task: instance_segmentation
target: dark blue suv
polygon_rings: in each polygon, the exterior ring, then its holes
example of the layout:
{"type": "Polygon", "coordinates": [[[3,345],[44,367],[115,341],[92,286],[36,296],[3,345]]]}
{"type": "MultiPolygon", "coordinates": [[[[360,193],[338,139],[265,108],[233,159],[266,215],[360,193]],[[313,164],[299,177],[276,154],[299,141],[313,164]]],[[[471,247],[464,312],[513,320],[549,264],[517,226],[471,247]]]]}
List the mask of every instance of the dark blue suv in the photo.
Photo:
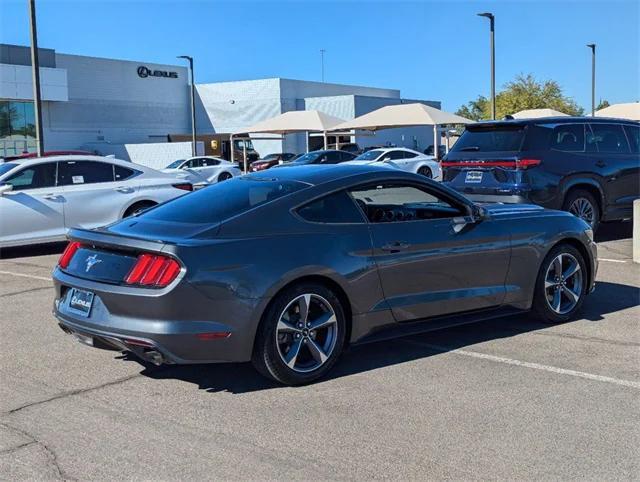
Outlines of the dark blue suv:
{"type": "Polygon", "coordinates": [[[554,117],[550,118],[495,121],[470,124],[443,161],[443,179],[446,184],[476,201],[515,203],[533,203],[549,208],[567,210],[587,221],[595,230],[601,221],[621,220],[631,218],[633,200],[640,198],[640,123],[617,119],[577,117],[554,117]]]}

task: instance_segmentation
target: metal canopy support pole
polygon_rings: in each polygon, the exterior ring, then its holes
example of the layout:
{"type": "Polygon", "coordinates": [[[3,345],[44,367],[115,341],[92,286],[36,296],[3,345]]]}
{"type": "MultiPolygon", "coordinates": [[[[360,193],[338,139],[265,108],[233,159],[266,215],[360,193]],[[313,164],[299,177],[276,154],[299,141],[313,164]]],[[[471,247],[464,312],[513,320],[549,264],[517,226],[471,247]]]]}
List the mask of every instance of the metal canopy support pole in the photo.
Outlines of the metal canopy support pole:
{"type": "Polygon", "coordinates": [[[39,62],[37,36],[37,28],[36,19],[35,0],[29,0],[30,20],[31,54],[33,88],[36,143],[36,153],[40,158],[44,151],[44,145],[42,121],[40,80],[39,69],[39,62]]]}
{"type": "Polygon", "coordinates": [[[233,134],[230,134],[230,162],[232,163],[235,161],[234,156],[234,149],[233,138],[233,134]]]}
{"type": "Polygon", "coordinates": [[[248,164],[247,155],[246,144],[246,140],[243,139],[243,149],[244,167],[244,172],[247,173],[248,171],[248,164]]]}
{"type": "Polygon", "coordinates": [[[596,59],[596,43],[587,45],[592,51],[592,66],[591,99],[591,114],[593,118],[595,115],[595,82],[596,80],[595,75],[596,63],[595,65],[596,59]]]}
{"type": "Polygon", "coordinates": [[[433,134],[434,138],[433,142],[434,150],[433,154],[436,159],[438,159],[438,155],[439,149],[438,150],[439,144],[439,138],[438,125],[434,123],[433,128],[433,134]]]}
{"type": "Polygon", "coordinates": [[[305,135],[306,153],[310,152],[309,151],[309,132],[307,131],[306,130],[305,135]]]}
{"type": "Polygon", "coordinates": [[[327,150],[328,148],[327,132],[325,130],[323,133],[324,145],[324,149],[327,150]]]}

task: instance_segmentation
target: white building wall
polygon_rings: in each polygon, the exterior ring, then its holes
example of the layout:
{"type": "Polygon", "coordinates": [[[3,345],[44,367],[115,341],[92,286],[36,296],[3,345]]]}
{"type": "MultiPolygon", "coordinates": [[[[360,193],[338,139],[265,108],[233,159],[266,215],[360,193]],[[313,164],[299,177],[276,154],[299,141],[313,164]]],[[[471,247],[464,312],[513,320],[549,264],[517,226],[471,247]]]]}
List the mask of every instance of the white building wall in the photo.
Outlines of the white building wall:
{"type": "MultiPolygon", "coordinates": [[[[32,70],[30,66],[7,64],[0,64],[0,99],[7,100],[33,100],[33,91],[32,70]]],[[[40,83],[41,99],[44,101],[68,101],[68,95],[67,74],[66,69],[42,67],[39,69],[40,77],[40,83]]]]}
{"type": "Polygon", "coordinates": [[[97,58],[72,55],[56,54],[56,67],[67,71],[68,102],[44,102],[43,121],[46,150],[79,148],[98,143],[104,146],[166,140],[167,134],[190,133],[190,121],[188,69],[177,66],[97,58]],[[177,72],[179,78],[152,77],[142,78],[137,75],[137,68],[142,65],[154,69],[177,72]]]}

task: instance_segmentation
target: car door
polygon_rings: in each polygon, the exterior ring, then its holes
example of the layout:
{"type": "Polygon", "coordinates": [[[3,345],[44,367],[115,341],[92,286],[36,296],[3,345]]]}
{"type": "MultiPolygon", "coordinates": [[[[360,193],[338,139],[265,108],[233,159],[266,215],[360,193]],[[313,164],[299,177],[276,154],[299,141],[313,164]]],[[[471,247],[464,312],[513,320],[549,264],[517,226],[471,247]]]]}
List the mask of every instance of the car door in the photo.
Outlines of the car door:
{"type": "Polygon", "coordinates": [[[382,155],[379,161],[386,163],[404,171],[404,167],[401,163],[404,156],[404,151],[398,150],[391,150],[382,155]]]}
{"type": "Polygon", "coordinates": [[[216,178],[220,170],[220,161],[215,159],[207,158],[200,158],[200,167],[195,170],[208,180],[212,180],[216,178]]]}
{"type": "Polygon", "coordinates": [[[319,162],[322,164],[335,164],[340,163],[342,158],[340,154],[342,154],[340,152],[336,151],[329,151],[323,155],[323,159],[319,162]]]}
{"type": "Polygon", "coordinates": [[[25,166],[3,182],[12,185],[12,190],[3,193],[0,197],[0,245],[16,244],[49,240],[63,237],[65,233],[64,219],[65,201],[60,188],[56,186],[56,178],[57,162],[44,162],[25,166]]]}
{"type": "Polygon", "coordinates": [[[385,297],[397,321],[407,321],[498,306],[502,303],[505,296],[505,280],[510,258],[510,234],[498,230],[491,219],[472,221],[468,212],[472,207],[447,196],[445,192],[419,182],[402,182],[367,185],[350,191],[369,218],[374,255],[385,297]]]}
{"type": "Polygon", "coordinates": [[[123,207],[136,196],[137,187],[126,181],[115,181],[114,165],[108,162],[88,160],[72,160],[59,162],[58,181],[62,187],[64,196],[66,200],[65,211],[65,226],[69,228],[76,227],[88,229],[105,225],[115,221],[119,218],[123,207]]]}
{"type": "Polygon", "coordinates": [[[638,177],[640,161],[637,154],[632,153],[625,133],[621,124],[609,123],[597,123],[593,122],[591,127],[597,148],[595,167],[604,179],[603,187],[606,201],[605,212],[617,218],[625,215],[625,211],[631,217],[632,203],[638,196],[638,177]]]}

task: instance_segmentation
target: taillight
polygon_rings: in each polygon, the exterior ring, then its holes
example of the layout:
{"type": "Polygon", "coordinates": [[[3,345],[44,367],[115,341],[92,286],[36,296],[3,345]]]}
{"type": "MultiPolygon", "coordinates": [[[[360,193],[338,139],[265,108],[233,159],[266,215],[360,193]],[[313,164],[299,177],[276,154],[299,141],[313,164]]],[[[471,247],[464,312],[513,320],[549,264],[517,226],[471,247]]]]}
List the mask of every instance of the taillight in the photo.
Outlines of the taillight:
{"type": "Polygon", "coordinates": [[[81,247],[81,243],[76,241],[69,242],[61,256],[58,262],[58,266],[63,269],[66,269],[77,250],[81,247]]]}
{"type": "Polygon", "coordinates": [[[172,185],[174,188],[189,191],[193,191],[193,185],[190,183],[181,183],[177,184],[174,184],[172,185]]]}
{"type": "Polygon", "coordinates": [[[526,169],[537,166],[541,164],[541,160],[537,159],[514,159],[516,160],[502,161],[482,161],[478,160],[468,161],[444,161],[440,164],[445,168],[452,167],[498,167],[509,168],[526,169]]]}
{"type": "Polygon", "coordinates": [[[165,287],[175,280],[181,269],[180,264],[172,258],[166,256],[144,253],[139,256],[135,264],[125,279],[125,284],[153,287],[165,287]]]}

